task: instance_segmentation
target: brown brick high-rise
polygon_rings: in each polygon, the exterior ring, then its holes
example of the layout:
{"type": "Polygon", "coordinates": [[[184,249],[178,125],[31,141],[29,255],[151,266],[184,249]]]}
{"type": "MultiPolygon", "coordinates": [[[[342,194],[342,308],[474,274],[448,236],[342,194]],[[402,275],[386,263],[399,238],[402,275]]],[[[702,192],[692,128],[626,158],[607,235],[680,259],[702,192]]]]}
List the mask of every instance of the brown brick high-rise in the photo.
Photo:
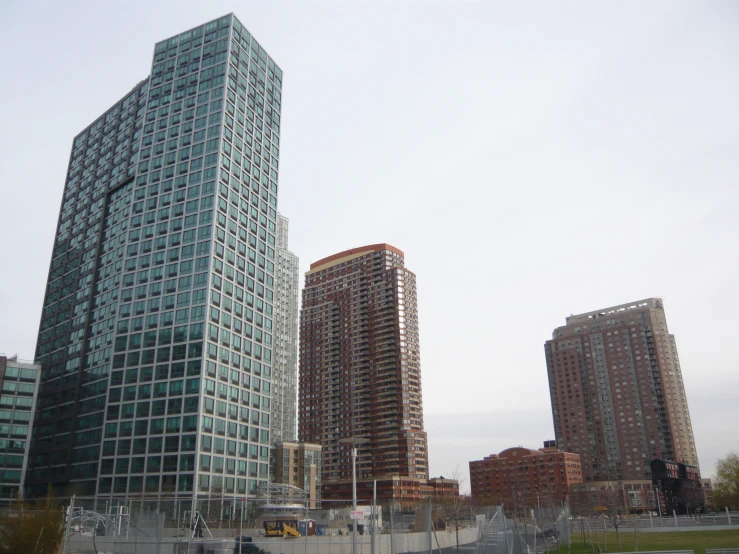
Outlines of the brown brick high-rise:
{"type": "Polygon", "coordinates": [[[358,450],[357,466],[358,496],[360,502],[370,500],[372,480],[378,480],[378,500],[394,501],[396,506],[413,504],[429,493],[427,440],[423,425],[418,325],[415,275],[404,267],[404,252],[387,244],[375,244],[338,253],[312,264],[303,289],[300,325],[299,435],[301,441],[321,444],[323,448],[322,480],[324,500],[350,500],[352,474],[350,446],[338,440],[356,437],[369,439],[358,450]]]}
{"type": "Polygon", "coordinates": [[[650,298],[566,318],[566,325],[555,329],[553,336],[545,345],[553,419],[557,445],[564,450],[580,454],[584,481],[630,480],[651,479],[650,460],[658,458],[699,466],[686,396],[674,336],[669,333],[662,299],[650,298]]]}

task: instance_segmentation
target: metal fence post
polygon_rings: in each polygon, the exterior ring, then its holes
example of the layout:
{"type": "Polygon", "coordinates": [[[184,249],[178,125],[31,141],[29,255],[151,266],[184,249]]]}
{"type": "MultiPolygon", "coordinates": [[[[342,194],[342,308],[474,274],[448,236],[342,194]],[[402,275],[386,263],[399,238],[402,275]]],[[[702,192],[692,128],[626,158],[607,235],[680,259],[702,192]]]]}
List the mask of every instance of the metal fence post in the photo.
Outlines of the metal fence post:
{"type": "Polygon", "coordinates": [[[428,498],[428,517],[427,524],[428,550],[429,554],[432,554],[433,550],[432,539],[432,506],[431,495],[428,498]]]}
{"type": "MultiPolygon", "coordinates": [[[[304,544],[305,550],[303,551],[307,554],[308,550],[308,530],[309,526],[308,519],[308,509],[309,507],[308,500],[306,497],[305,502],[305,514],[304,537],[304,544]]],[[[299,522],[298,524],[298,530],[299,528],[299,522]]]]}
{"type": "Polygon", "coordinates": [[[507,521],[504,512],[504,506],[502,503],[499,507],[501,516],[501,520],[503,524],[505,544],[506,546],[506,554],[510,554],[511,550],[509,546],[507,534],[507,521]]]}
{"type": "Polygon", "coordinates": [[[394,511],[394,507],[392,501],[388,504],[390,511],[390,554],[395,554],[394,531],[394,517],[393,515],[394,511]]]}
{"type": "Polygon", "coordinates": [[[245,497],[241,497],[241,505],[240,522],[240,526],[239,537],[243,536],[243,525],[245,506],[245,497]]]}
{"type": "Polygon", "coordinates": [[[63,547],[63,552],[67,553],[67,548],[68,544],[70,529],[73,513],[75,501],[75,495],[73,495],[70,501],[68,509],[66,521],[65,520],[66,526],[63,547]]]}
{"type": "Polygon", "coordinates": [[[376,524],[376,479],[373,484],[373,497],[371,513],[371,542],[371,554],[375,554],[375,546],[376,524]]]}

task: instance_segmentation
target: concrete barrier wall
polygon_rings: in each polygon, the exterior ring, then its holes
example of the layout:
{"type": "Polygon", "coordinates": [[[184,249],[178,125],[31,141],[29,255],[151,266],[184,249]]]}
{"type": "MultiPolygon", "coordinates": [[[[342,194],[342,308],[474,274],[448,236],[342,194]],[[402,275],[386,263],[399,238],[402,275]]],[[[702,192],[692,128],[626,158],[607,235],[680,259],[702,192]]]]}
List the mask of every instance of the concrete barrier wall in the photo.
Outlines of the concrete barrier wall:
{"type": "MultiPolygon", "coordinates": [[[[112,552],[126,554],[233,554],[233,535],[218,537],[228,532],[213,530],[214,539],[165,538],[160,542],[148,540],[127,540],[123,537],[97,537],[96,542],[98,552],[112,552]]],[[[254,545],[270,554],[352,554],[352,536],[320,536],[292,538],[265,538],[253,533],[254,545]]],[[[374,536],[374,554],[391,554],[393,543],[396,554],[429,552],[428,533],[397,533],[391,537],[388,533],[374,536]]],[[[74,535],[69,538],[65,552],[71,554],[92,554],[96,551],[93,546],[92,537],[74,535]]],[[[432,537],[431,551],[456,545],[456,535],[454,531],[437,531],[432,537]]],[[[478,539],[478,530],[476,526],[459,530],[459,539],[460,545],[472,543],[478,539]]],[[[372,554],[372,537],[367,534],[357,537],[357,554],[372,554]]]]}

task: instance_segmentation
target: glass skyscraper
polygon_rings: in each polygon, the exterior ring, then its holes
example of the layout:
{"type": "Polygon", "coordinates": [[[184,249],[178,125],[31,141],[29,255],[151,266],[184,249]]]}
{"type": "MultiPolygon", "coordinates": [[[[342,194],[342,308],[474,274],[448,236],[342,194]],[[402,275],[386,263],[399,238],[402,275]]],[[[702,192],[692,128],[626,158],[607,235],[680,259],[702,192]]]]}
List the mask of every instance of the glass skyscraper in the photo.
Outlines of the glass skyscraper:
{"type": "Polygon", "coordinates": [[[276,291],[277,197],[282,71],[232,14],[163,41],[155,46],[150,74],[74,139],[58,223],[38,337],[36,359],[43,367],[26,484],[29,494],[44,495],[50,482],[59,494],[83,497],[152,494],[189,496],[208,493],[243,495],[268,479],[272,404],[276,291]]]}
{"type": "Polygon", "coordinates": [[[296,423],[297,407],[297,369],[298,321],[299,258],[288,250],[288,232],[289,222],[287,218],[278,213],[277,217],[276,250],[277,261],[276,265],[275,286],[276,295],[275,308],[274,354],[273,375],[272,430],[271,436],[273,443],[281,441],[295,441],[297,437],[296,423]]]}
{"type": "Polygon", "coordinates": [[[40,367],[30,362],[18,360],[17,356],[9,358],[0,353],[0,506],[6,507],[16,500],[22,487],[27,467],[30,434],[37,397],[40,374],[40,367]]]}

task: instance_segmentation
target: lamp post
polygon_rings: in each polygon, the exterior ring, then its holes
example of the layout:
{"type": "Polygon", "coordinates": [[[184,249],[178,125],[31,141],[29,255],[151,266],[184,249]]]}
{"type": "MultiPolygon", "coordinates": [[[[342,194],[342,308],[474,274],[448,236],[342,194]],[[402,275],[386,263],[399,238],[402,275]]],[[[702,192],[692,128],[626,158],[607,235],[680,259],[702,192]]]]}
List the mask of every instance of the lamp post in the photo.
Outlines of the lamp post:
{"type": "MultiPolygon", "coordinates": [[[[360,437],[353,437],[349,438],[340,439],[339,443],[351,445],[352,471],[352,511],[357,511],[356,472],[356,468],[357,446],[369,442],[369,439],[360,437]]],[[[352,525],[352,554],[356,554],[356,520],[353,520],[352,525]]]]}

